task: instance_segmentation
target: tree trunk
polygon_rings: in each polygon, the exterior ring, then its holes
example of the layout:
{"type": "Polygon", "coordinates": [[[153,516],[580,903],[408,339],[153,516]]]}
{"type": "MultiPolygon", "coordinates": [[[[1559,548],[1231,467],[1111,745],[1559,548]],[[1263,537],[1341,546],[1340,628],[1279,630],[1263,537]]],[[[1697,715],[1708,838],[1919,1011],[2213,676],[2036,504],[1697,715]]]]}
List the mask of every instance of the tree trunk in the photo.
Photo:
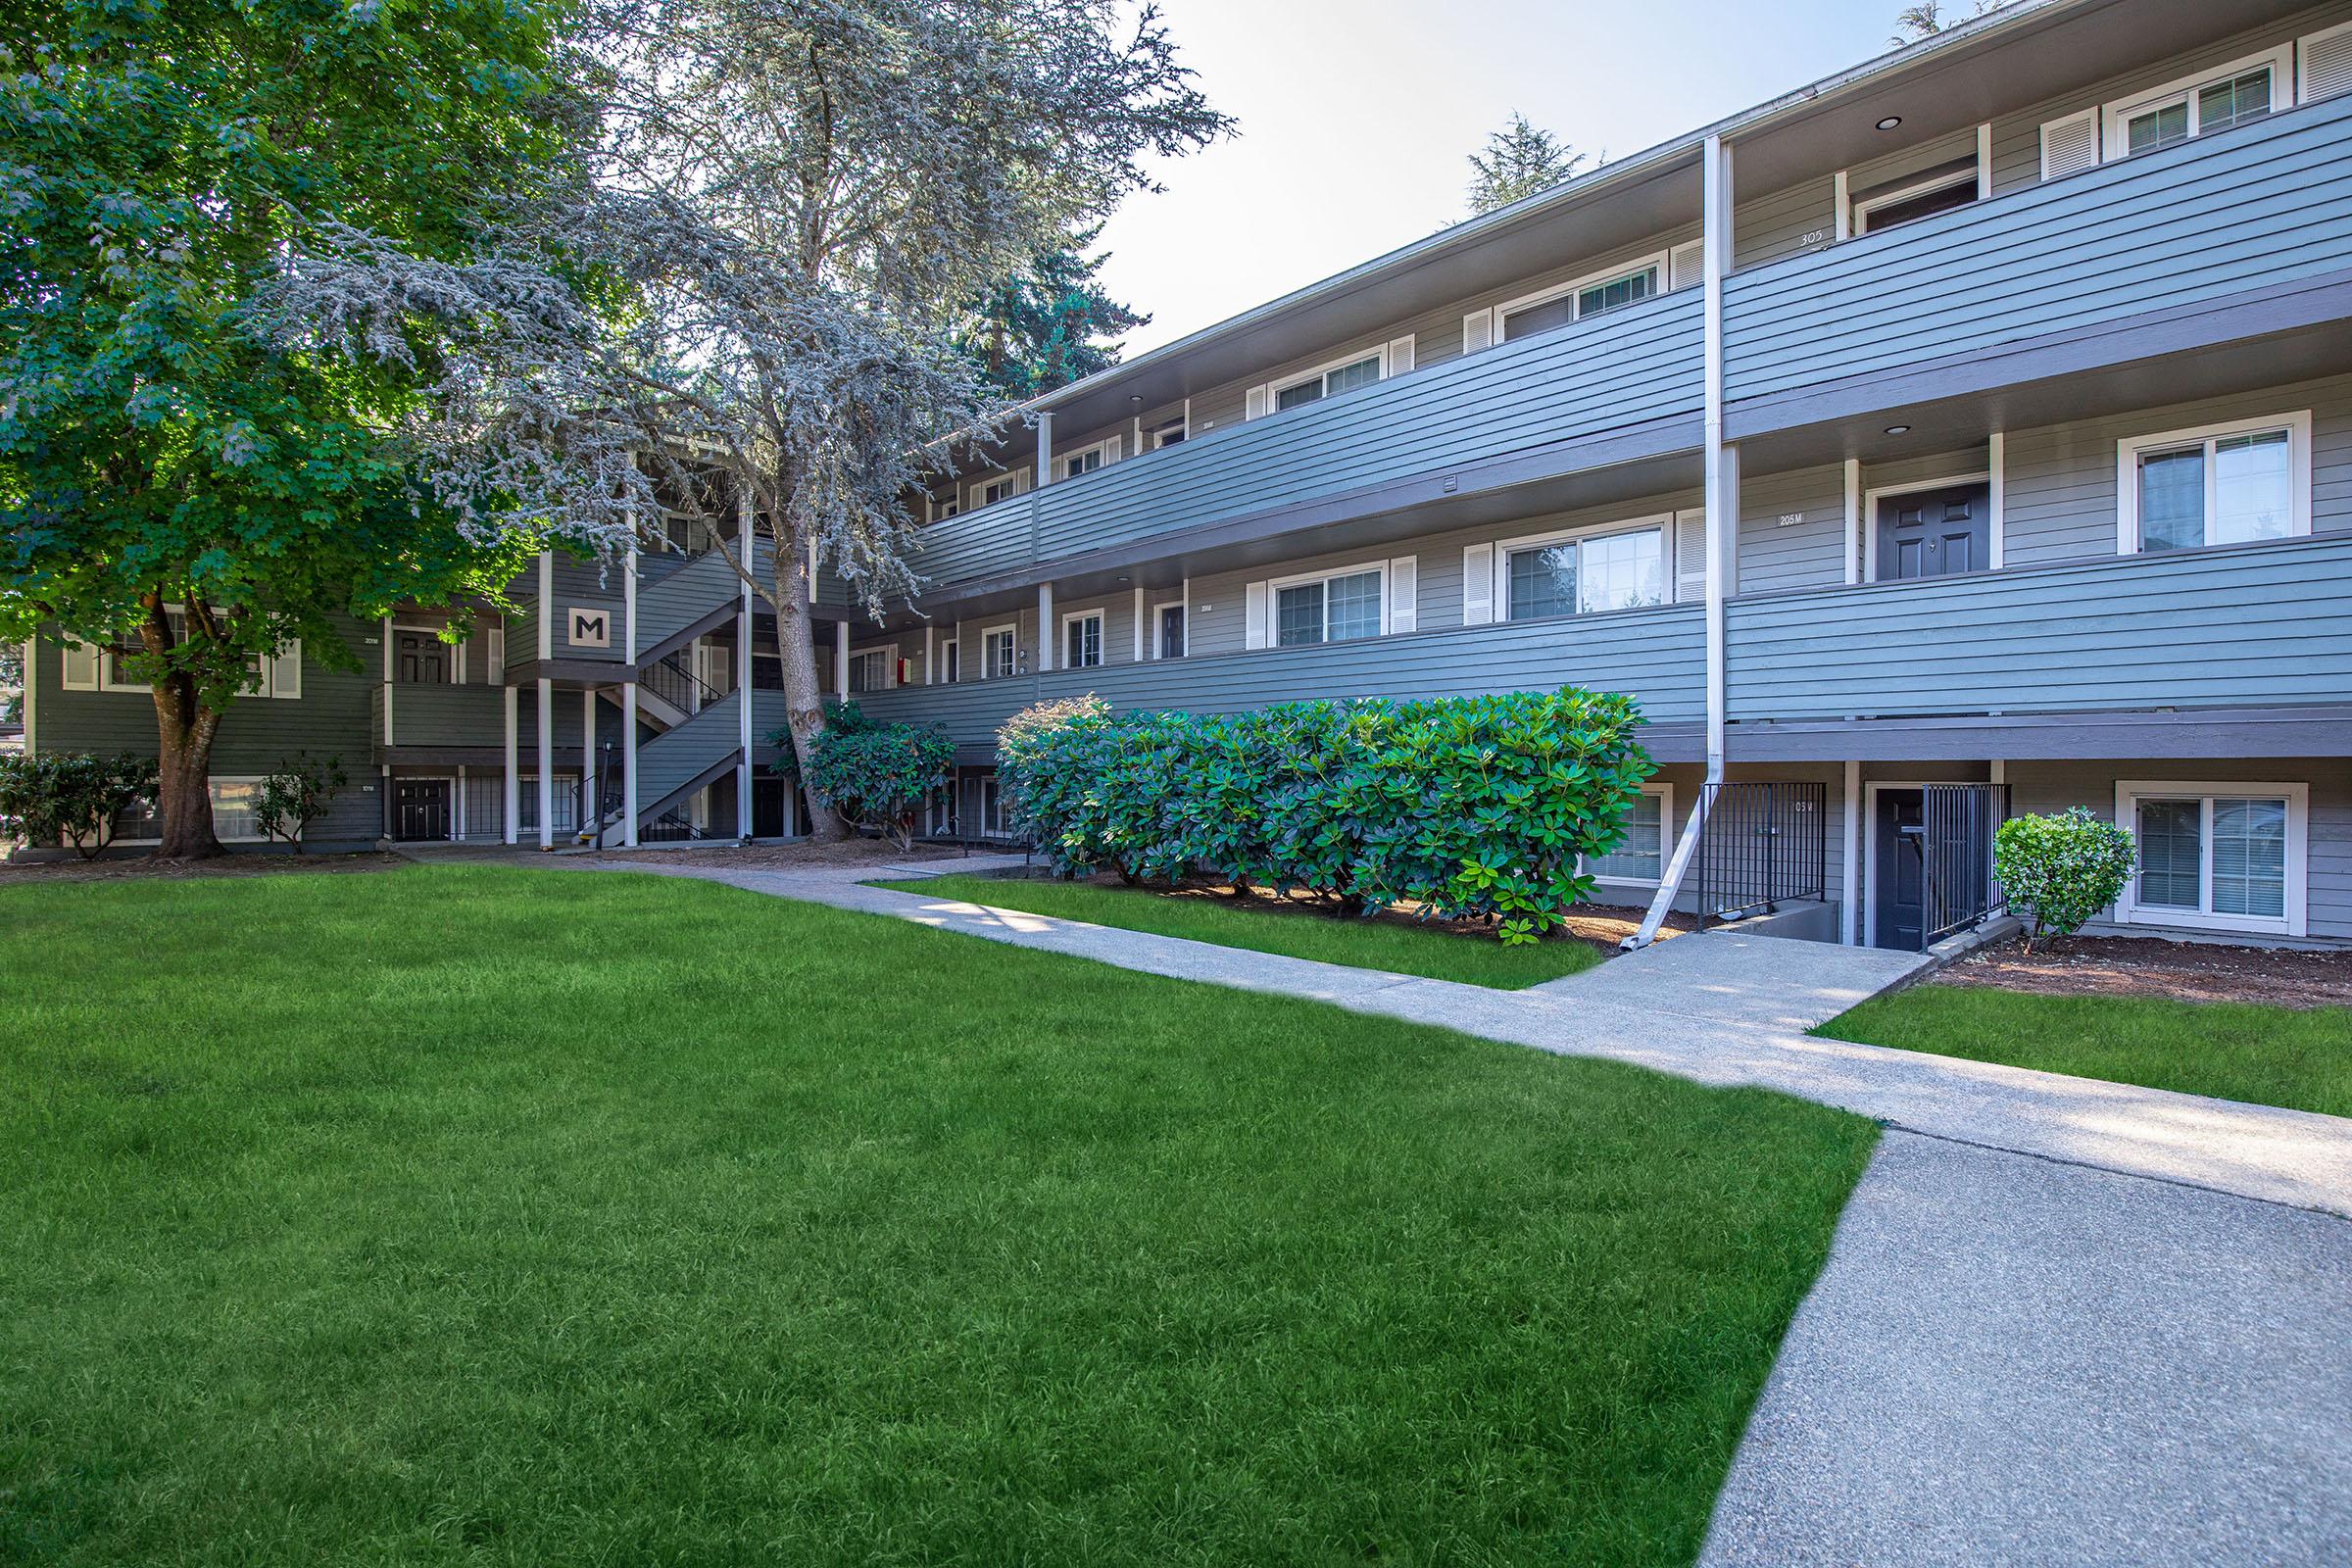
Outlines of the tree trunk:
{"type": "Polygon", "coordinates": [[[819,842],[837,842],[849,837],[847,824],[809,783],[812,752],[824,728],[822,698],[812,640],[812,621],[809,609],[810,587],[799,567],[806,555],[788,536],[778,538],[773,566],[772,606],[776,610],[787,722],[810,814],[812,837],[819,842]]]}
{"type": "Polygon", "coordinates": [[[209,760],[220,714],[198,702],[192,681],[184,675],[174,675],[152,689],[159,724],[159,791],[160,842],[154,854],[158,858],[184,859],[215,857],[225,853],[216,834],[209,791],[209,760]]]}

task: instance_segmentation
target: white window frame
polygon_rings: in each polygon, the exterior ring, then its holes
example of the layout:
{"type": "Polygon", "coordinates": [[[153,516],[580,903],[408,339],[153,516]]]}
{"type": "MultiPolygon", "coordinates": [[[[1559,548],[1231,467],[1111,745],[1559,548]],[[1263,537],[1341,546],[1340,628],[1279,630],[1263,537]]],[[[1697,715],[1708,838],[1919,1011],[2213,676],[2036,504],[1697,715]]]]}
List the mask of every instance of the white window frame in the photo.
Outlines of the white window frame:
{"type": "MultiPolygon", "coordinates": [[[[1640,794],[1659,799],[1659,862],[1662,871],[1674,853],[1676,832],[1673,805],[1673,787],[1671,783],[1654,779],[1640,786],[1640,794]]],[[[1658,878],[1631,878],[1594,873],[1596,884],[1606,887],[1655,888],[1658,884],[1658,878]]],[[[1585,858],[1579,857],[1579,871],[1584,869],[1585,858]]]]}
{"type": "MultiPolygon", "coordinates": [[[[1659,514],[1498,540],[1494,545],[1492,588],[1494,625],[1510,623],[1510,556],[1517,552],[1574,542],[1579,545],[1578,607],[1570,615],[1614,613],[1627,612],[1586,611],[1582,605],[1586,578],[1580,554],[1584,542],[1646,531],[1662,532],[1662,561],[1665,582],[1665,598],[1657,605],[1635,609],[1660,609],[1677,603],[1676,544],[1673,514],[1659,514]]],[[[1529,618],[1567,618],[1558,616],[1529,618]]]]}
{"type": "Polygon", "coordinates": [[[2118,441],[2117,555],[2128,556],[2141,554],[2138,472],[2142,455],[2203,442],[2207,448],[2205,523],[2209,543],[2216,514],[2215,493],[2219,470],[2210,449],[2214,442],[2237,436],[2283,429],[2288,433],[2289,539],[2309,536],[2312,525],[2312,411],[2307,409],[2284,414],[2124,438],[2118,441]]]}
{"type": "Polygon", "coordinates": [[[1980,153],[1970,169],[1923,179],[1852,204],[1850,222],[1852,236],[1860,237],[1870,232],[1869,220],[1874,212],[1941,190],[1966,185],[1977,193],[1974,200],[1984,200],[1984,166],[1980,153]]]}
{"type": "Polygon", "coordinates": [[[2129,158],[2128,126],[2130,120],[2179,98],[2186,102],[2189,142],[2203,134],[2200,123],[2199,97],[2202,89],[2267,66],[2271,74],[2271,113],[2276,116],[2295,104],[2295,42],[2290,39],[2270,49],[2100,106],[2101,163],[2111,163],[2129,158]]]}
{"type": "MultiPolygon", "coordinates": [[[[1364,350],[1350,353],[1325,363],[1311,369],[1287,375],[1264,385],[1264,406],[1267,416],[1286,411],[1279,408],[1279,399],[1282,393],[1309,382],[1327,377],[1334,370],[1350,368],[1368,359],[1378,361],[1377,381],[1390,378],[1389,345],[1383,343],[1364,350]]],[[[1335,396],[1326,389],[1324,399],[1335,396]]]]}
{"type": "MultiPolygon", "coordinates": [[[[1330,585],[1331,581],[1377,571],[1380,578],[1380,608],[1375,637],[1388,635],[1390,580],[1387,558],[1266,580],[1265,648],[1333,646],[1335,640],[1330,635],[1330,585]],[[1280,593],[1285,589],[1319,583],[1324,586],[1323,618],[1323,640],[1316,644],[1285,645],[1280,642],[1280,593]]],[[[1372,638],[1348,638],[1347,642],[1363,642],[1372,638]]],[[[1189,648],[1189,612],[1187,637],[1189,648]]]]}
{"type": "MultiPolygon", "coordinates": [[[[1574,297],[1594,284],[1610,282],[1645,270],[1654,270],[1656,281],[1652,294],[1642,305],[1657,299],[1670,291],[1671,249],[1664,249],[1588,273],[1571,281],[1511,298],[1494,306],[1493,332],[1495,344],[1510,341],[1507,335],[1507,317],[1512,313],[1556,300],[1564,295],[1574,297]]],[[[1580,306],[1572,306],[1571,325],[1588,318],[1580,306]]]]}
{"type": "Polygon", "coordinates": [[[2308,783],[2274,782],[2119,780],[2115,788],[2115,821],[2130,833],[2135,850],[2139,840],[2138,808],[2143,799],[2196,799],[2202,803],[2199,910],[2137,904],[2137,864],[2114,907],[2118,923],[2296,938],[2306,937],[2308,924],[2308,783]],[[2213,856],[2212,817],[2215,799],[2283,799],[2287,806],[2283,914],[2276,918],[2212,912],[2213,856]]]}
{"type": "Polygon", "coordinates": [[[989,506],[1019,498],[1029,493],[1033,486],[1030,465],[1024,465],[974,480],[966,489],[966,511],[976,512],[989,506]],[[1011,492],[993,503],[985,499],[988,486],[1007,483],[1013,486],[1011,492]]]}
{"type": "Polygon", "coordinates": [[[1003,679],[1019,674],[1018,654],[1018,623],[1004,623],[982,628],[982,658],[980,662],[979,679],[999,678],[991,649],[992,641],[1001,634],[1005,638],[1011,653],[1011,668],[1003,679]]]}
{"type": "MultiPolygon", "coordinates": [[[[397,636],[403,632],[426,634],[438,640],[443,627],[411,623],[402,623],[394,621],[388,629],[394,638],[395,671],[397,667],[397,636]]],[[[465,685],[463,664],[460,661],[463,643],[449,646],[448,662],[449,679],[442,684],[465,685]]],[[[393,684],[413,684],[399,681],[395,674],[393,684]]]]}
{"type": "MultiPolygon", "coordinates": [[[[897,687],[898,644],[892,643],[854,651],[849,658],[852,667],[877,655],[883,658],[883,683],[879,686],[869,684],[862,689],[862,693],[891,690],[897,687]]],[[[719,648],[716,652],[723,658],[728,657],[726,650],[719,648]]],[[[852,695],[861,695],[859,689],[853,685],[852,695]]]]}
{"type": "MultiPolygon", "coordinates": [[[[291,638],[277,654],[256,660],[253,684],[234,693],[237,698],[300,700],[302,693],[301,675],[302,640],[291,638]],[[292,679],[281,692],[278,676],[281,668],[292,670],[292,679]]],[[[63,689],[151,695],[153,688],[144,682],[118,679],[113,666],[116,652],[125,649],[135,653],[141,650],[122,643],[86,645],[96,651],[96,677],[94,686],[75,684],[63,689]]],[[[185,614],[180,606],[172,605],[166,608],[172,614],[185,614]]]]}
{"type": "Polygon", "coordinates": [[[927,497],[927,522],[936,523],[960,514],[962,508],[962,496],[959,490],[943,498],[935,495],[927,497]]]}
{"type": "Polygon", "coordinates": [[[1101,461],[1094,472],[1121,462],[1123,442],[1119,436],[1114,435],[1063,453],[1054,453],[1054,464],[1059,471],[1058,480],[1062,482],[1086,476],[1081,472],[1073,472],[1069,465],[1092,454],[1101,454],[1101,461]]]}
{"type": "Polygon", "coordinates": [[[1057,648],[1057,668],[1099,668],[1107,662],[1106,615],[1102,608],[1067,612],[1060,618],[1060,638],[1057,648]],[[1096,631],[1097,659],[1093,664],[1079,664],[1069,660],[1069,632],[1072,624],[1092,620],[1098,623],[1096,631]]]}
{"type": "Polygon", "coordinates": [[[1181,444],[1191,438],[1189,412],[1179,417],[1162,421],[1149,432],[1152,450],[1156,451],[1170,444],[1181,444]],[[1176,440],[1172,443],[1167,439],[1171,431],[1176,433],[1176,440]]]}

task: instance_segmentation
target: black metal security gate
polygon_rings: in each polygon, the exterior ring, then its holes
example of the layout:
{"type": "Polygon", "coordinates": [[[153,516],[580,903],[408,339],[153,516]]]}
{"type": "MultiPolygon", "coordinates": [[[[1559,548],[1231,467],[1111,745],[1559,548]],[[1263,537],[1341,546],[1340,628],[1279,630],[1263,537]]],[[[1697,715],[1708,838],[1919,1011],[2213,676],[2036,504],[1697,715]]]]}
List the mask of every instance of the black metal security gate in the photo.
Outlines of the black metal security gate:
{"type": "Polygon", "coordinates": [[[1724,921],[1765,913],[1784,902],[1826,898],[1827,785],[1817,782],[1740,782],[1702,785],[1702,828],[1695,854],[1699,922],[1724,921]]]}
{"type": "Polygon", "coordinates": [[[1998,828],[2008,815],[2009,790],[2006,784],[1927,784],[1922,791],[1921,824],[1915,839],[1922,863],[1922,949],[2006,909],[2006,900],[1993,869],[1993,841],[1998,828]]]}

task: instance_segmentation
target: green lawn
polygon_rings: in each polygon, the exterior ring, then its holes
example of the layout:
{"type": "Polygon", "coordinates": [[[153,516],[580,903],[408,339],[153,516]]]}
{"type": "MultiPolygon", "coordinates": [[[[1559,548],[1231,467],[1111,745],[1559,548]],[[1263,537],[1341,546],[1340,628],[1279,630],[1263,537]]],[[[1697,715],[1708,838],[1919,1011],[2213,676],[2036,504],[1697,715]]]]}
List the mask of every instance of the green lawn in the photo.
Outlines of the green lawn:
{"type": "Polygon", "coordinates": [[[1985,987],[1928,984],[1866,1003],[1813,1031],[1828,1037],[2266,1104],[2352,1117],[2352,1009],[2198,1003],[2152,999],[2034,995],[1985,987]]]}
{"type": "Polygon", "coordinates": [[[711,886],[645,876],[451,866],[374,875],[0,888],[0,1560],[70,1564],[447,1563],[1688,1563],[1749,1405],[1876,1135],[1864,1120],[1758,1092],[1725,1092],[1284,1000],[1228,993],[711,886]]]}
{"type": "Polygon", "coordinates": [[[1301,958],[1504,989],[1519,989],[1585,971],[1603,959],[1587,942],[1559,936],[1532,945],[1505,947],[1496,937],[1420,928],[1400,920],[1368,920],[1310,911],[1290,913],[1231,906],[1223,894],[1180,894],[1046,879],[949,874],[932,878],[877,882],[877,886],[1301,958]]]}

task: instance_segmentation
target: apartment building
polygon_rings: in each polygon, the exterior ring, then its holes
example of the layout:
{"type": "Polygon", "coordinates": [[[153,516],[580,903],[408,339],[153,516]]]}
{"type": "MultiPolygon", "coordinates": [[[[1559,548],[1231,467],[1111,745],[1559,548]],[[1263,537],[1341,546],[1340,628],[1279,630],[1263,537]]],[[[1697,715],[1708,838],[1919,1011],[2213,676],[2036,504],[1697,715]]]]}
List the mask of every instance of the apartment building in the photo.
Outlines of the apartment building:
{"type": "MultiPolygon", "coordinates": [[[[1306,698],[1462,694],[1581,684],[1638,696],[1660,771],[1600,874],[1612,899],[1718,912],[1811,906],[1825,937],[1915,948],[1984,913],[1985,839],[2002,812],[2083,805],[2132,828],[2143,865],[2105,929],[2292,943],[2352,942],[2352,0],[2046,0],[2012,7],[1427,238],[1037,401],[1034,425],[927,498],[922,595],[875,623],[820,574],[828,682],[880,717],[945,725],[962,763],[933,825],[966,834],[1000,828],[993,731],[1034,701],[1093,691],[1117,706],[1222,711],[1306,698]]],[[[296,731],[344,724],[376,775],[347,808],[353,835],[553,838],[617,752],[623,833],[787,831],[790,803],[760,765],[775,712],[772,641],[716,539],[612,570],[543,562],[529,615],[469,643],[465,667],[412,665],[402,624],[359,630],[383,652],[381,679],[298,668],[291,698],[251,698],[222,731],[224,770],[296,731]]],[[[104,655],[40,646],[33,662],[33,745],[131,744],[146,704],[109,693],[104,655]]]]}

